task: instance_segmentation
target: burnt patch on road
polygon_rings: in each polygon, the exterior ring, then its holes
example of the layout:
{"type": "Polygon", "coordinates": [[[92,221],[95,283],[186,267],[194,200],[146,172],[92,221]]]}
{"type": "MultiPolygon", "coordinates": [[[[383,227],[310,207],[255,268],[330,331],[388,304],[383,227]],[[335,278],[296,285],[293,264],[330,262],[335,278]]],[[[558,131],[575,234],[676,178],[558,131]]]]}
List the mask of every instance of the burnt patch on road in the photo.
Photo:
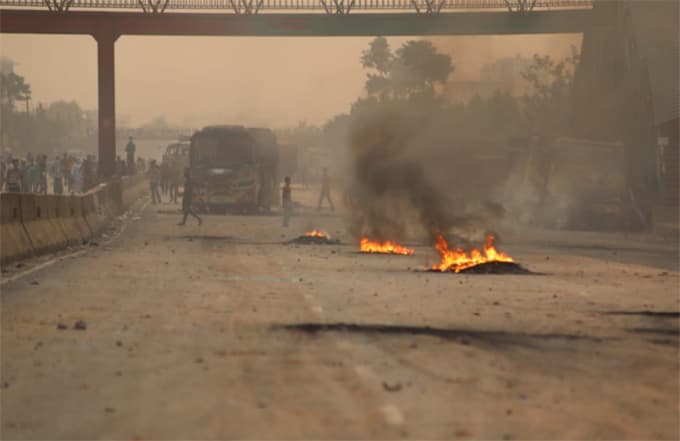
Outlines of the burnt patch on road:
{"type": "Polygon", "coordinates": [[[635,333],[646,334],[653,334],[668,335],[678,337],[680,337],[680,329],[676,327],[677,328],[634,328],[626,329],[626,331],[635,333]]]}
{"type": "Polygon", "coordinates": [[[602,311],[601,314],[611,315],[638,316],[660,318],[680,318],[680,312],[676,311],[657,311],[644,310],[640,311],[602,311]]]}
{"type": "Polygon", "coordinates": [[[465,345],[477,343],[498,347],[507,346],[532,346],[541,341],[584,341],[594,343],[601,343],[604,339],[585,335],[554,333],[518,333],[502,331],[441,328],[425,326],[390,325],[376,324],[331,323],[300,323],[296,324],[274,325],[273,330],[295,331],[313,335],[328,332],[336,332],[363,335],[406,335],[411,336],[418,335],[434,337],[456,342],[465,345]]]}
{"type": "Polygon", "coordinates": [[[211,241],[237,242],[240,239],[229,236],[207,235],[186,235],[184,236],[180,236],[180,239],[190,240],[211,241]]]}
{"type": "Polygon", "coordinates": [[[280,242],[268,241],[259,241],[246,239],[230,236],[208,235],[187,235],[183,236],[166,236],[166,240],[176,240],[177,238],[191,242],[201,243],[204,245],[210,244],[215,246],[219,246],[223,244],[236,245],[280,245],[280,242]]]}
{"type": "Polygon", "coordinates": [[[678,320],[680,313],[676,311],[661,311],[640,310],[636,311],[601,311],[600,314],[629,317],[626,321],[633,321],[637,323],[630,323],[624,329],[627,333],[638,334],[649,342],[655,344],[677,347],[680,337],[680,323],[678,320]]]}
{"type": "Polygon", "coordinates": [[[674,327],[639,327],[626,329],[627,332],[638,334],[649,337],[645,340],[653,344],[674,347],[672,348],[677,348],[680,340],[680,329],[677,325],[674,327]]]}

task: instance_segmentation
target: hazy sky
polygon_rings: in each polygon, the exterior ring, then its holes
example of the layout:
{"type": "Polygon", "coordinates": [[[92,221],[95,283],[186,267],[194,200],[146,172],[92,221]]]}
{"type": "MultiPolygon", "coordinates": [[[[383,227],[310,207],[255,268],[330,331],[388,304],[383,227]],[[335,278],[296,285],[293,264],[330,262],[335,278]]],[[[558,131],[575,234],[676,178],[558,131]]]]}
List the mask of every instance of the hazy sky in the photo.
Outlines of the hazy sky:
{"type": "MultiPolygon", "coordinates": [[[[362,90],[365,77],[359,62],[361,51],[366,48],[370,38],[331,38],[291,37],[286,38],[188,37],[135,37],[123,36],[116,42],[116,81],[117,115],[128,115],[133,124],[141,124],[163,114],[169,121],[196,127],[211,123],[238,123],[279,127],[296,124],[302,120],[312,123],[322,123],[334,114],[346,111],[362,90]]],[[[33,103],[45,103],[61,99],[78,101],[85,108],[93,109],[97,106],[96,83],[96,42],[89,36],[53,36],[0,34],[0,55],[9,57],[17,61],[16,72],[26,77],[33,90],[33,103]]],[[[579,35],[539,36],[435,38],[436,45],[452,55],[457,69],[452,78],[473,78],[480,65],[499,57],[518,54],[551,53],[557,57],[568,55],[570,44],[580,45],[579,35]]],[[[394,48],[407,38],[389,38],[394,48]]]]}

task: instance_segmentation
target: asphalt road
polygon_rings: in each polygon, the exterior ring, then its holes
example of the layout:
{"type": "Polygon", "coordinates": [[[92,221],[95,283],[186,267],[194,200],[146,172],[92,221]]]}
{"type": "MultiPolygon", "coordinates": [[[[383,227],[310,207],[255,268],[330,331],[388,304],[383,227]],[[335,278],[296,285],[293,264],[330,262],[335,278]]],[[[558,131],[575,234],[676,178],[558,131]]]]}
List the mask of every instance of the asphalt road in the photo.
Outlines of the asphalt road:
{"type": "Polygon", "coordinates": [[[462,275],[421,272],[438,258],[430,246],[416,240],[414,257],[361,255],[345,230],[342,216],[325,213],[297,216],[287,230],[275,216],[207,216],[203,225],[176,226],[175,206],[147,206],[118,237],[61,257],[4,269],[2,286],[1,439],[679,439],[678,291],[677,248],[649,237],[608,234],[539,232],[507,234],[502,248],[538,275],[462,275]],[[312,227],[324,229],[343,240],[341,245],[294,246],[282,244],[312,227]],[[85,323],[86,330],[72,329],[78,319],[85,323]]]}

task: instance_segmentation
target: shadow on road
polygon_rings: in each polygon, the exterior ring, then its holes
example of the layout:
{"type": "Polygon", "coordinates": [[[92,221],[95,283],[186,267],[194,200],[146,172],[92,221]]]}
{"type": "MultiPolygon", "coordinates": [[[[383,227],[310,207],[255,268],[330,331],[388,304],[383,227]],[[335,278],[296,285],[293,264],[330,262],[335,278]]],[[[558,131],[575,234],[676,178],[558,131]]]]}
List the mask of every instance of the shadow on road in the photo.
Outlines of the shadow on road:
{"type": "Polygon", "coordinates": [[[315,334],[325,332],[342,332],[351,334],[372,335],[419,335],[430,336],[454,341],[464,345],[468,345],[474,342],[490,345],[495,347],[516,346],[535,347],[537,342],[558,340],[567,341],[584,341],[594,343],[603,343],[603,338],[582,335],[555,333],[518,333],[503,331],[439,328],[424,326],[414,326],[371,324],[334,323],[300,323],[298,324],[272,325],[273,330],[297,331],[309,334],[315,334]]]}

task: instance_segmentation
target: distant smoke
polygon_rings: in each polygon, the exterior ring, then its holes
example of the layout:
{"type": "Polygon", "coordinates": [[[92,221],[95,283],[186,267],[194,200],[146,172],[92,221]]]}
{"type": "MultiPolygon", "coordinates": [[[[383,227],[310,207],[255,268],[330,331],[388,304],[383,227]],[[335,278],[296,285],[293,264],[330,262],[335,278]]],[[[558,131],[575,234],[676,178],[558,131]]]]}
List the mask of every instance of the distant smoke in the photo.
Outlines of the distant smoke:
{"type": "Polygon", "coordinates": [[[455,175],[444,181],[432,179],[436,174],[431,171],[439,166],[436,155],[420,154],[433,148],[443,152],[447,145],[431,145],[433,134],[427,132],[428,125],[411,112],[383,106],[381,110],[356,120],[350,132],[350,149],[352,160],[353,184],[353,204],[351,212],[351,232],[355,237],[368,236],[375,239],[403,240],[409,224],[414,221],[422,227],[432,242],[437,233],[447,233],[454,229],[465,235],[482,227],[487,216],[502,216],[502,207],[488,203],[479,204],[473,212],[466,212],[463,204],[456,205],[452,196],[465,190],[455,186],[455,175]]]}

